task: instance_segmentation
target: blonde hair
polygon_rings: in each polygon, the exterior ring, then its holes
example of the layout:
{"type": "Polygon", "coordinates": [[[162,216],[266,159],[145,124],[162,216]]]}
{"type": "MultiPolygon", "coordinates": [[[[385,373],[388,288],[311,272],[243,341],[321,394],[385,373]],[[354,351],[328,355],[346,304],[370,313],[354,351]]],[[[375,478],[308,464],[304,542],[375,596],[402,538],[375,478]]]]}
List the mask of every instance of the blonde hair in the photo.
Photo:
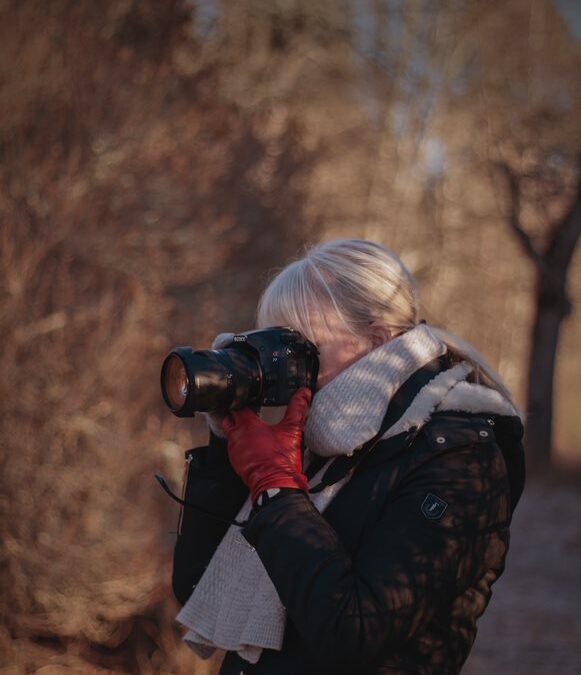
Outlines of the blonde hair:
{"type": "MultiPolygon", "coordinates": [[[[263,293],[258,305],[257,316],[257,327],[284,325],[295,329],[315,343],[312,318],[315,313],[328,327],[326,319],[330,312],[334,313],[354,335],[364,336],[373,325],[387,328],[393,338],[418,325],[420,303],[417,282],[401,260],[385,246],[370,241],[357,239],[342,239],[324,243],[309,249],[304,257],[289,264],[274,277],[263,293]]],[[[447,345],[452,357],[470,362],[474,369],[475,381],[494,388],[512,402],[510,393],[501,378],[476,349],[466,341],[448,330],[431,326],[431,330],[447,345]]]]}

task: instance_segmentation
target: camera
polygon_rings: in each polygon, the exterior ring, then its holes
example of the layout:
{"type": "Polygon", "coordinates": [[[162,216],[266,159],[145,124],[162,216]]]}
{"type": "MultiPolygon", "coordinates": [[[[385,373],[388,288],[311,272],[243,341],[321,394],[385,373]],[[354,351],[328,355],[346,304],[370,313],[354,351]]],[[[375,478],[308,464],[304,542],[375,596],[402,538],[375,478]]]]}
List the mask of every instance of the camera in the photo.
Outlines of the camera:
{"type": "Polygon", "coordinates": [[[197,412],[226,412],[230,410],[251,407],[286,405],[295,391],[304,385],[314,392],[319,368],[317,347],[298,332],[288,327],[274,327],[235,334],[232,341],[220,349],[208,350],[195,350],[187,346],[174,348],[164,360],[161,372],[161,388],[163,397],[170,410],[178,417],[191,417],[197,412]]]}

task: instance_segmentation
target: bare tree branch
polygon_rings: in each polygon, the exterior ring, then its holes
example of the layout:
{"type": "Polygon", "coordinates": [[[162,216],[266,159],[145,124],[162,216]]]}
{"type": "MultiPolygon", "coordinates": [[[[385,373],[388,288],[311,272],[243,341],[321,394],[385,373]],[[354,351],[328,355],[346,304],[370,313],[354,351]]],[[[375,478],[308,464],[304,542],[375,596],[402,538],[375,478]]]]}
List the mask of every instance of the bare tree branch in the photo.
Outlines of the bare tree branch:
{"type": "Polygon", "coordinates": [[[519,180],[515,174],[506,163],[497,163],[497,167],[504,176],[508,186],[510,194],[510,211],[508,215],[508,220],[509,224],[516,235],[528,257],[534,262],[538,270],[541,274],[545,274],[547,270],[545,261],[543,257],[536,249],[529,235],[522,226],[520,220],[520,216],[521,194],[519,180]]]}
{"type": "MultiPolygon", "coordinates": [[[[565,271],[569,265],[576,247],[577,241],[581,233],[581,178],[578,183],[576,195],[568,212],[555,229],[545,257],[551,267],[555,266],[565,271]]],[[[581,171],[581,159],[579,163],[581,171]]]]}

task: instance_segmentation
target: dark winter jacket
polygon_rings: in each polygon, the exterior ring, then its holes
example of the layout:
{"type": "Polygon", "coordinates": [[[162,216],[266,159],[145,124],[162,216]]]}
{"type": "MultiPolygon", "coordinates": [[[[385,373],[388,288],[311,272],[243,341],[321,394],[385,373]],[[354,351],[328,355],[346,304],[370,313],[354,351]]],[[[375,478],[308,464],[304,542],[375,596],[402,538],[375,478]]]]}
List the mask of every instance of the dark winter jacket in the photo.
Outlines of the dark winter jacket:
{"type": "MultiPolygon", "coordinates": [[[[379,442],[359,465],[354,475],[321,515],[303,493],[286,494],[259,510],[242,532],[256,550],[288,612],[284,645],[280,652],[266,650],[255,666],[228,652],[220,675],[266,675],[397,674],[446,675],[460,672],[476,635],[476,622],[490,600],[491,586],[503,572],[509,541],[510,518],[524,486],[524,462],[521,420],[511,416],[438,413],[411,439],[404,434],[379,442]]],[[[185,499],[232,519],[249,493],[228,464],[225,443],[212,436],[209,446],[185,453],[190,458],[185,499]]],[[[179,603],[185,603],[229,525],[186,507],[175,549],[173,587],[179,603]]]]}

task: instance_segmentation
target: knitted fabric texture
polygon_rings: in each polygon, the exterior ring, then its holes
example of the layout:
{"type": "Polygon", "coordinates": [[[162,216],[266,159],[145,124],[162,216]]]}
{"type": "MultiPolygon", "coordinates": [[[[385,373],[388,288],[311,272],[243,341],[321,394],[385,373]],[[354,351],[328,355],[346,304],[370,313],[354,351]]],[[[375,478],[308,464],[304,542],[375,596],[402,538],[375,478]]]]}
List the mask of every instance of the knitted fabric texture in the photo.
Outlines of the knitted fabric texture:
{"type": "MultiPolygon", "coordinates": [[[[242,658],[252,663],[258,662],[262,649],[281,650],[285,630],[286,614],[277,592],[255,551],[243,537],[240,528],[231,525],[191,596],[177,616],[177,620],[189,629],[183,640],[202,658],[209,658],[217,648],[238,652],[242,658]]],[[[330,458],[309,483],[310,487],[316,486],[335,456],[348,455],[378,433],[390,400],[404,382],[419,369],[446,352],[446,347],[426,325],[421,324],[399,337],[377,348],[338,375],[315,395],[305,429],[304,440],[309,453],[330,458]]],[[[460,363],[441,373],[421,389],[401,418],[382,435],[386,439],[412,427],[421,428],[436,410],[461,410],[517,415],[513,406],[498,393],[485,387],[464,382],[473,368],[467,363],[460,363]]],[[[309,497],[321,514],[350,478],[350,473],[344,479],[309,497]]],[[[251,513],[251,503],[249,498],[235,518],[245,520],[251,513]]]]}

